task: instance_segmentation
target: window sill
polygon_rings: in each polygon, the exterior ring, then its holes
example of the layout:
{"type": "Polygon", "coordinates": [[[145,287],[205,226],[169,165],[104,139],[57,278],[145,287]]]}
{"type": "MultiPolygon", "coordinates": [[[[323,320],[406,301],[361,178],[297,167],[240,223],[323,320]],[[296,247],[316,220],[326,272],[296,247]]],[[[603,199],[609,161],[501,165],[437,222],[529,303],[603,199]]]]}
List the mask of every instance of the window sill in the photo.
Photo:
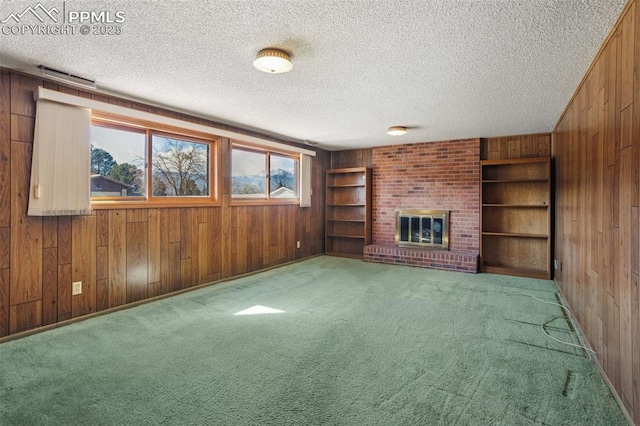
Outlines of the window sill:
{"type": "Polygon", "coordinates": [[[267,205],[300,205],[300,199],[286,199],[282,200],[270,199],[235,199],[231,198],[228,204],[232,207],[236,206],[267,205]]]}
{"type": "Polygon", "coordinates": [[[127,209],[143,209],[166,208],[187,208],[210,207],[221,207],[221,201],[185,201],[181,200],[171,202],[161,201],[157,202],[141,201],[123,201],[94,201],[91,203],[92,209],[96,210],[127,209]]]}

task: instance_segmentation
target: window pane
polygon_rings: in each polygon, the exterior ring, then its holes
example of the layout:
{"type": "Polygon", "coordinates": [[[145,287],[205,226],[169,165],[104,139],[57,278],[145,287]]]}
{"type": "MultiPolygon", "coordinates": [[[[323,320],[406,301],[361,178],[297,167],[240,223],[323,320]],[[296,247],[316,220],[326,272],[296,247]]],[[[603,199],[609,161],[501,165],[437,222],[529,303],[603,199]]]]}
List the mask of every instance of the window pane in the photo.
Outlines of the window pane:
{"type": "Polygon", "coordinates": [[[266,154],[234,148],[232,151],[232,196],[235,198],[258,198],[256,197],[266,198],[266,154]]]}
{"type": "Polygon", "coordinates": [[[298,170],[298,160],[290,157],[286,157],[272,154],[270,157],[270,198],[298,198],[298,186],[297,182],[298,170]]]}
{"type": "Polygon", "coordinates": [[[91,140],[91,197],[145,197],[145,152],[146,136],[144,132],[134,129],[128,130],[121,128],[106,127],[101,125],[93,125],[91,140]]]}
{"type": "Polygon", "coordinates": [[[152,189],[154,197],[179,197],[208,196],[210,191],[209,178],[209,144],[156,135],[152,135],[152,189]]]}

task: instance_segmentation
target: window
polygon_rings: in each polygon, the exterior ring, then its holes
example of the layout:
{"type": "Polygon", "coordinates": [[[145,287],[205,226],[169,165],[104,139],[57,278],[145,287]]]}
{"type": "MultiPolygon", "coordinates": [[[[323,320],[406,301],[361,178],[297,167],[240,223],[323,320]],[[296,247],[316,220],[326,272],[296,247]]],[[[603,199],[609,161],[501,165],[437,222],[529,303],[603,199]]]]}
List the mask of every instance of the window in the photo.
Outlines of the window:
{"type": "Polygon", "coordinates": [[[153,197],[206,196],[210,194],[209,175],[209,143],[168,135],[152,134],[152,179],[153,197]]]}
{"type": "Polygon", "coordinates": [[[272,152],[236,145],[232,145],[232,186],[231,191],[233,200],[270,200],[274,202],[297,202],[299,195],[299,156],[272,152]]]}
{"type": "Polygon", "coordinates": [[[215,201],[215,141],[161,131],[131,124],[123,124],[95,119],[92,124],[91,149],[91,195],[93,201],[125,202],[130,201],[139,203],[211,202],[215,201]]]}
{"type": "Polygon", "coordinates": [[[103,123],[94,122],[91,134],[91,197],[108,198],[118,197],[127,198],[142,198],[146,195],[145,172],[146,132],[141,129],[110,125],[103,123]]]}

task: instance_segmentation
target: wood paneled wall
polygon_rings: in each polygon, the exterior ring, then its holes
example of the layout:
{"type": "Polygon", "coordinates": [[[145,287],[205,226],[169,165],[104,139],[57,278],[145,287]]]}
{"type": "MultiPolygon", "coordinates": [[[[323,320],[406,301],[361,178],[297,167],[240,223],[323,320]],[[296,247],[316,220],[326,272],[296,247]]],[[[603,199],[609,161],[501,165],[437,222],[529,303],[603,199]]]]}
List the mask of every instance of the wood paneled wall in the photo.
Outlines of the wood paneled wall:
{"type": "MultiPolygon", "coordinates": [[[[26,216],[28,198],[35,108],[32,93],[40,84],[52,89],[193,122],[240,131],[226,126],[177,113],[98,94],[81,92],[17,73],[2,71],[0,75],[0,337],[161,295],[198,285],[323,253],[324,249],[324,175],[330,163],[330,153],[320,150],[313,160],[313,194],[311,207],[301,209],[298,205],[229,207],[228,182],[228,166],[222,182],[222,207],[212,207],[97,210],[89,216],[39,218],[26,216]],[[71,283],[75,281],[83,281],[82,295],[71,296],[71,283]],[[296,241],[301,241],[301,249],[296,249],[296,241]]],[[[222,158],[229,158],[229,140],[222,139],[222,158]]]]}
{"type": "Polygon", "coordinates": [[[536,157],[549,157],[551,154],[551,133],[542,133],[540,134],[533,134],[487,138],[481,139],[481,160],[514,159],[536,157]]]}
{"type": "Polygon", "coordinates": [[[556,254],[559,264],[555,277],[588,340],[597,352],[597,359],[636,424],[640,424],[640,294],[638,286],[640,267],[640,216],[639,212],[640,124],[640,2],[632,0],[568,106],[554,133],[553,150],[556,160],[556,254]]]}
{"type": "Polygon", "coordinates": [[[373,168],[372,152],[372,148],[365,148],[363,149],[359,149],[339,151],[335,151],[331,152],[331,169],[336,169],[358,167],[366,167],[373,168]]]}

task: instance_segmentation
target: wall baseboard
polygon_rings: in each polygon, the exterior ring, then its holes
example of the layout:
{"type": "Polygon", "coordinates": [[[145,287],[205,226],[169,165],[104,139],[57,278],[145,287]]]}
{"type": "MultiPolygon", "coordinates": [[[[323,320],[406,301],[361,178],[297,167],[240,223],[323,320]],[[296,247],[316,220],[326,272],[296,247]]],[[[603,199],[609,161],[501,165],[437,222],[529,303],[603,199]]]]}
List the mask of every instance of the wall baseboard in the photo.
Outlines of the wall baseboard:
{"type": "Polygon", "coordinates": [[[83,316],[62,321],[56,323],[27,330],[13,334],[0,338],[0,344],[25,337],[54,329],[93,318],[128,309],[156,301],[168,298],[196,290],[212,286],[218,284],[254,275],[263,272],[301,262],[302,261],[325,255],[324,253],[318,254],[272,266],[258,270],[238,275],[228,277],[208,283],[195,286],[131,303],[89,314],[83,316]]]}

